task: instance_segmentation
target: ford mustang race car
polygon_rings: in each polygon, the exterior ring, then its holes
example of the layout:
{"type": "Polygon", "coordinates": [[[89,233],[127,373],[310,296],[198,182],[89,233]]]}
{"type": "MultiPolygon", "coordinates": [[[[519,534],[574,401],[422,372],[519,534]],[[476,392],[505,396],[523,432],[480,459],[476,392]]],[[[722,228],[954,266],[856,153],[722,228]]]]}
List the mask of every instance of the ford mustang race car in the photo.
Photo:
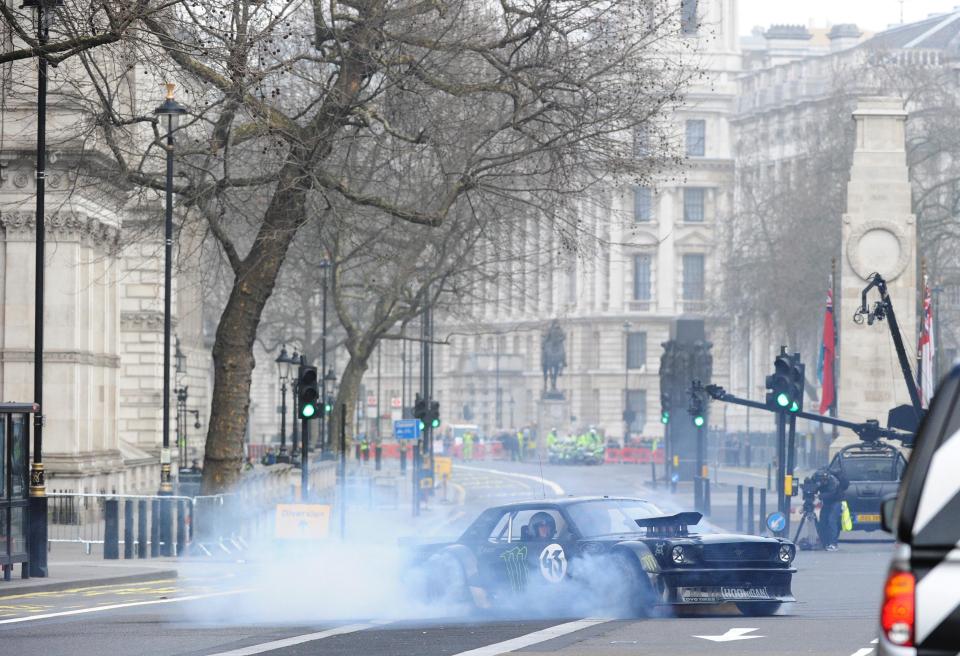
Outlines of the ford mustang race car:
{"type": "Polygon", "coordinates": [[[441,599],[482,608],[500,608],[520,597],[526,609],[563,596],[565,590],[577,599],[593,594],[607,604],[604,610],[627,616],[645,615],[657,607],[666,607],[734,603],[745,616],[776,614],[782,603],[795,601],[791,591],[795,546],[786,539],[732,534],[695,534],[688,530],[702,519],[701,513],[689,512],[667,515],[649,502],[633,498],[581,497],[506,504],[485,510],[454,543],[421,546],[415,556],[418,563],[427,563],[427,593],[435,600],[441,599]]]}

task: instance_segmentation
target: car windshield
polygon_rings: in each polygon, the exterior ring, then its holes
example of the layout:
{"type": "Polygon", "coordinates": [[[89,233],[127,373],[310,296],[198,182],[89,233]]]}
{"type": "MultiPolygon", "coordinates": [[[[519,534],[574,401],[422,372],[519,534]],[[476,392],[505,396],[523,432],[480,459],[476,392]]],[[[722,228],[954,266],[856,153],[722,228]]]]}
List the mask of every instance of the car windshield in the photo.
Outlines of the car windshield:
{"type": "Polygon", "coordinates": [[[842,462],[843,471],[850,481],[894,481],[899,480],[902,467],[899,462],[899,458],[883,457],[854,457],[852,458],[845,458],[842,462]]]}
{"type": "Polygon", "coordinates": [[[566,508],[573,524],[583,538],[589,538],[626,533],[642,533],[643,529],[636,524],[636,520],[659,516],[664,512],[649,502],[630,500],[598,500],[572,504],[566,508]]]}

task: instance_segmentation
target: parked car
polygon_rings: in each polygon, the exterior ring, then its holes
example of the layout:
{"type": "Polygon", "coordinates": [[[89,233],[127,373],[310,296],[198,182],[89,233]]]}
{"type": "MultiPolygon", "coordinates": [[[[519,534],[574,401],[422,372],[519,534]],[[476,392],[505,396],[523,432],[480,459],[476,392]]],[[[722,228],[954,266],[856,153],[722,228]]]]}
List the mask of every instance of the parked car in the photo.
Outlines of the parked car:
{"type": "Polygon", "coordinates": [[[842,472],[849,482],[849,486],[843,495],[848,504],[854,530],[872,531],[881,529],[881,503],[884,498],[897,493],[907,462],[898,447],[879,441],[857,443],[843,448],[834,457],[830,465],[831,470],[842,472]]]}

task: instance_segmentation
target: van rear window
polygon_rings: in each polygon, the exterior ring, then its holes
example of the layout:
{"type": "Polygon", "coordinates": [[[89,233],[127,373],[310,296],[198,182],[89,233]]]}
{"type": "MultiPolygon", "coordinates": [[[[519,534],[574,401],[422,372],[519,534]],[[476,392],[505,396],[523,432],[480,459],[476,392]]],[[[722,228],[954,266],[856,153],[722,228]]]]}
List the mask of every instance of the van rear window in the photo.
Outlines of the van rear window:
{"type": "Polygon", "coordinates": [[[899,481],[902,474],[902,467],[899,462],[900,458],[878,457],[856,457],[852,458],[845,458],[842,462],[842,469],[850,481],[899,481]]]}

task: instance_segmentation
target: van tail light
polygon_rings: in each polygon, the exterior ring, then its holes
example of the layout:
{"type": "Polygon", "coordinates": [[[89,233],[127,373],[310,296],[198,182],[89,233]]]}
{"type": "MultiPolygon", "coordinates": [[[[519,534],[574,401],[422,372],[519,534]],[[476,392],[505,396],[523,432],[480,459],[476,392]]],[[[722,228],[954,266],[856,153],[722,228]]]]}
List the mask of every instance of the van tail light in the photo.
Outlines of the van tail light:
{"type": "Polygon", "coordinates": [[[900,646],[913,646],[914,634],[915,606],[915,590],[916,580],[913,573],[893,570],[889,573],[884,588],[884,597],[881,615],[881,625],[885,636],[891,643],[900,646]]]}

